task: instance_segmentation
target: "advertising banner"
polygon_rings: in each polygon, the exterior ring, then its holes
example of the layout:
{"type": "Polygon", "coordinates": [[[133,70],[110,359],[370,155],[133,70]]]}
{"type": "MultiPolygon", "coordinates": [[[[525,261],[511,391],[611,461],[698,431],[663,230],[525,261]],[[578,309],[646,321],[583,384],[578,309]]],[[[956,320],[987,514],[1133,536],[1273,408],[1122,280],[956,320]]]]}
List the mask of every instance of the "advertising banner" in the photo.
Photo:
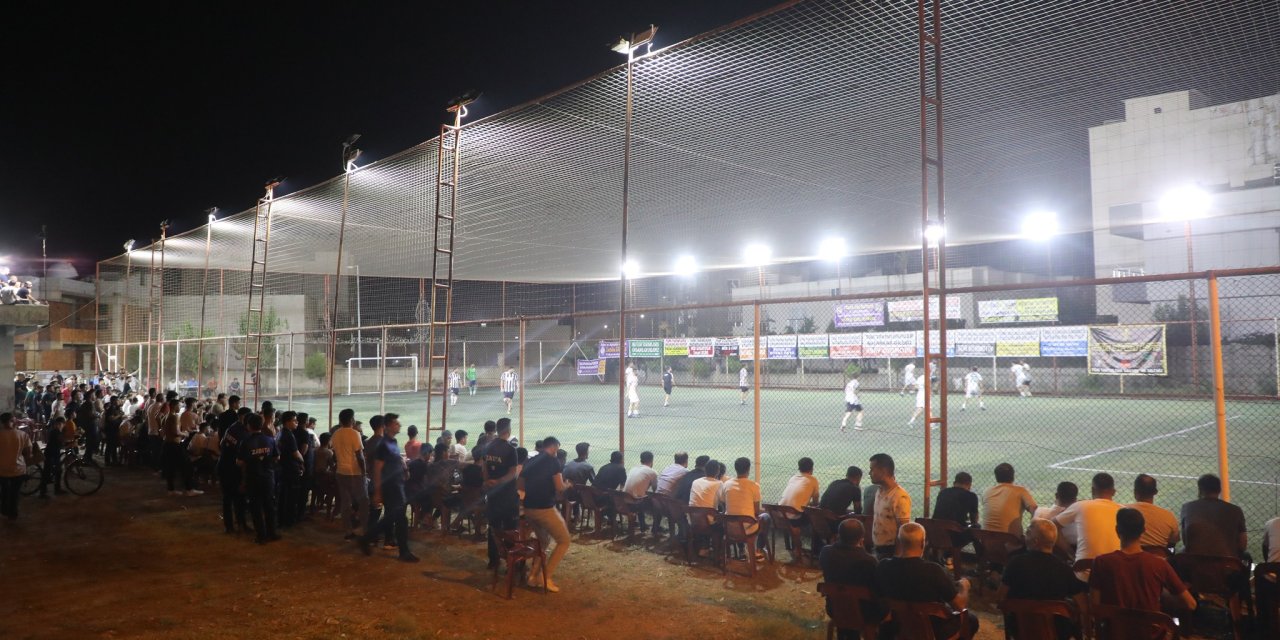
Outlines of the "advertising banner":
{"type": "Polygon", "coordinates": [[[798,353],[800,359],[827,359],[829,356],[829,340],[827,334],[820,334],[816,335],[798,335],[798,353]]]}
{"type": "Polygon", "coordinates": [[[864,334],[859,333],[855,334],[841,333],[843,334],[830,334],[828,338],[830,358],[835,359],[855,359],[863,357],[864,353],[864,334]]]}
{"type": "MultiPolygon", "coordinates": [[[[739,337],[737,340],[737,355],[741,361],[755,360],[755,341],[754,337],[739,337]]],[[[761,346],[764,347],[766,346],[765,336],[761,336],[761,346]]],[[[767,359],[767,350],[766,355],[765,359],[767,359]]]]}
{"type": "Polygon", "coordinates": [[[659,339],[634,339],[628,341],[628,358],[658,358],[662,356],[663,350],[663,341],[659,339]]]}
{"type": "MultiPolygon", "coordinates": [[[[897,300],[887,302],[889,322],[916,322],[924,320],[922,299],[916,298],[915,299],[897,300]]],[[[946,314],[949,319],[959,319],[961,315],[961,299],[957,296],[952,296],[947,298],[946,314]]],[[[939,304],[936,296],[930,296],[930,317],[934,319],[939,317],[939,304]]]]}
{"type": "Polygon", "coordinates": [[[916,356],[915,332],[909,331],[901,332],[880,332],[863,334],[863,357],[883,357],[908,358],[916,356]]]}
{"type": "Polygon", "coordinates": [[[1040,353],[1040,328],[1002,328],[996,330],[996,355],[1004,357],[1038,357],[1040,353]]]}
{"type": "Polygon", "coordinates": [[[603,359],[616,359],[620,357],[620,342],[616,340],[600,340],[598,350],[598,358],[603,359]]]}
{"type": "Polygon", "coordinates": [[[884,301],[877,300],[841,303],[834,305],[834,327],[843,328],[873,326],[883,326],[885,322],[884,301]]]}
{"type": "Polygon", "coordinates": [[[1166,326],[1162,325],[1149,325],[1092,326],[1088,328],[1088,345],[1089,373],[1100,375],[1167,375],[1166,326]]]}
{"type": "Polygon", "coordinates": [[[1067,327],[1040,327],[1040,351],[1042,356],[1065,357],[1079,357],[1088,355],[1088,326],[1071,326],[1067,327]]]}
{"type": "Polygon", "coordinates": [[[690,338],[688,341],[688,357],[693,358],[709,358],[715,355],[716,338],[690,338]]]}
{"type": "Polygon", "coordinates": [[[738,340],[735,338],[715,338],[715,355],[719,356],[734,357],[738,356],[738,340]]]}
{"type": "Polygon", "coordinates": [[[597,359],[585,360],[581,359],[576,361],[577,376],[600,376],[603,372],[604,368],[602,359],[597,359]]]}
{"type": "Polygon", "coordinates": [[[1058,318],[1058,300],[1055,296],[1046,298],[1036,298],[1005,300],[987,300],[978,302],[979,321],[985,324],[1031,322],[1055,322],[1058,318]]]}
{"type": "MultiPolygon", "coordinates": [[[[939,354],[940,334],[935,330],[930,332],[930,352],[935,355],[939,354]]],[[[916,356],[924,356],[924,338],[922,329],[915,332],[916,356]]],[[[953,336],[954,330],[948,333],[947,356],[954,356],[956,353],[956,347],[953,336]]]]}
{"type": "Polygon", "coordinates": [[[797,359],[797,336],[793,334],[788,335],[773,335],[767,336],[767,359],[797,359]]]}
{"type": "Polygon", "coordinates": [[[663,340],[663,355],[668,357],[679,356],[689,356],[689,340],[682,338],[669,338],[663,340]]]}

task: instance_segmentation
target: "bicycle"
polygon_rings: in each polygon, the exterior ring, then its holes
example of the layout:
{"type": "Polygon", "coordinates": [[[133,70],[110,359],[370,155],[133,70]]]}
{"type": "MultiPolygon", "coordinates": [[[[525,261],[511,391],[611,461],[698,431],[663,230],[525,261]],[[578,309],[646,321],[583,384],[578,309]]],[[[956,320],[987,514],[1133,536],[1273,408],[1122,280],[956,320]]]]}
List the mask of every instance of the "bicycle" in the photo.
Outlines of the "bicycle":
{"type": "MultiPolygon", "coordinates": [[[[102,468],[95,463],[84,460],[79,453],[79,447],[65,449],[61,454],[61,476],[54,481],[58,483],[68,491],[77,496],[88,496],[98,491],[104,483],[105,478],[102,468]]],[[[40,489],[43,478],[43,471],[41,467],[31,466],[20,488],[22,495],[29,496],[37,493],[40,489]]]]}

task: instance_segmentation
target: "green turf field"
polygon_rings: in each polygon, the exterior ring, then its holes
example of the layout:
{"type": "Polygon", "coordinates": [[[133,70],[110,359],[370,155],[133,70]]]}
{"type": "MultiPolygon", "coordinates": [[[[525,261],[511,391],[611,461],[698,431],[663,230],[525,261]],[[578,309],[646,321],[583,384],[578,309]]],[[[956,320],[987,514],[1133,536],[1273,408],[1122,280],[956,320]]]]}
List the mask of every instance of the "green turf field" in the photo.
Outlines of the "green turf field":
{"type": "MultiPolygon", "coordinates": [[[[965,470],[975,476],[975,490],[980,493],[993,483],[992,469],[1004,460],[1015,464],[1018,483],[1026,485],[1041,504],[1051,504],[1055,485],[1064,480],[1076,482],[1087,498],[1090,477],[1100,470],[1116,477],[1119,501],[1131,501],[1133,475],[1144,472],[1156,476],[1161,486],[1157,503],[1175,511],[1195,494],[1195,477],[1218,469],[1214,408],[1211,400],[991,396],[986,399],[988,411],[960,411],[961,394],[949,396],[949,473],[965,470]]],[[[862,392],[866,431],[839,433],[844,398],[839,390],[764,389],[761,394],[762,488],[766,502],[777,500],[799,457],[811,456],[822,485],[843,475],[849,464],[867,468],[868,456],[882,451],[896,458],[898,480],[912,492],[916,514],[922,514],[925,430],[919,420],[909,429],[906,422],[914,408],[914,396],[885,392],[862,392]]],[[[641,388],[641,418],[626,420],[627,466],[637,464],[640,451],[654,451],[657,469],[667,465],[676,451],[710,455],[732,466],[733,458],[754,456],[752,397],[742,407],[737,389],[676,388],[670,408],[663,408],[661,387],[650,385],[641,388]]],[[[1227,406],[1233,501],[1245,509],[1254,549],[1259,549],[1261,524],[1280,513],[1280,402],[1231,402],[1227,406]]],[[[528,385],[524,392],[524,436],[528,447],[537,439],[552,434],[568,447],[581,440],[592,443],[591,461],[599,468],[618,444],[616,387],[592,384],[528,385]]],[[[484,421],[506,415],[499,392],[484,387],[473,398],[464,393],[448,414],[448,427],[478,433],[484,421]]],[[[402,425],[424,424],[426,394],[386,394],[385,411],[400,412],[402,425]]],[[[351,407],[362,421],[379,411],[378,395],[335,396],[334,411],[351,407]]],[[[328,410],[327,398],[295,399],[293,409],[311,412],[323,423],[328,410]]],[[[513,432],[519,435],[518,406],[513,411],[513,432]]],[[[938,436],[934,433],[934,465],[936,471],[938,436]]]]}

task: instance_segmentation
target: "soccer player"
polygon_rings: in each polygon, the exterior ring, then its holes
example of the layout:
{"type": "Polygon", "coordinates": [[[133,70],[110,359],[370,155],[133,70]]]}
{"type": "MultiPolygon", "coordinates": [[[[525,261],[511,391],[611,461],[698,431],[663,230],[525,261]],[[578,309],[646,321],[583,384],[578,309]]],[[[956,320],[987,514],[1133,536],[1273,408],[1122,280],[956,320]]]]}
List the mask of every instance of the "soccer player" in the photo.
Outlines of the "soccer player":
{"type": "Polygon", "coordinates": [[[674,383],[673,368],[668,366],[663,374],[662,379],[663,388],[665,396],[663,406],[668,407],[674,383]]]}
{"type": "Polygon", "coordinates": [[[628,401],[628,408],[627,417],[639,417],[639,401],[638,389],[639,379],[634,367],[634,363],[629,363],[625,371],[625,384],[628,401]]]}
{"type": "Polygon", "coordinates": [[[916,418],[920,416],[924,411],[925,403],[925,396],[927,392],[928,386],[925,375],[921,375],[914,382],[916,390],[916,406],[915,410],[907,424],[908,426],[912,426],[916,418]]]}
{"type": "Polygon", "coordinates": [[[858,391],[860,385],[856,374],[855,373],[847,383],[844,390],[845,404],[846,411],[842,420],[840,431],[844,432],[846,428],[849,417],[856,412],[857,416],[855,422],[854,430],[858,431],[862,430],[863,418],[863,408],[859,400],[858,391]]]}
{"type": "Polygon", "coordinates": [[[459,396],[461,381],[461,373],[459,369],[455,368],[450,373],[448,377],[448,384],[450,396],[450,405],[456,405],[459,396]]]}
{"type": "Polygon", "coordinates": [[[903,378],[904,384],[899,394],[900,396],[905,395],[906,390],[916,384],[916,378],[915,373],[916,365],[912,362],[908,362],[903,371],[903,378]]]}
{"type": "Polygon", "coordinates": [[[477,371],[475,363],[471,363],[467,370],[466,377],[469,389],[469,396],[475,396],[477,385],[477,371]]]}
{"type": "Polygon", "coordinates": [[[982,398],[982,389],[981,391],[982,376],[978,371],[978,367],[974,366],[969,373],[965,375],[964,380],[965,396],[961,410],[963,411],[967,409],[967,403],[969,398],[977,398],[980,410],[985,411],[985,405],[982,398]]]}
{"type": "Polygon", "coordinates": [[[1012,374],[1014,379],[1014,385],[1022,398],[1031,397],[1030,387],[1031,381],[1029,371],[1029,366],[1023,361],[1016,361],[1010,368],[1012,374]]]}
{"type": "Polygon", "coordinates": [[[740,401],[740,405],[745,405],[747,396],[748,387],[748,375],[746,366],[744,364],[739,371],[739,388],[741,396],[740,401]]]}
{"type": "Polygon", "coordinates": [[[514,395],[519,389],[518,377],[513,367],[509,367],[506,371],[501,374],[500,379],[500,388],[506,408],[507,415],[511,414],[514,395]]]}

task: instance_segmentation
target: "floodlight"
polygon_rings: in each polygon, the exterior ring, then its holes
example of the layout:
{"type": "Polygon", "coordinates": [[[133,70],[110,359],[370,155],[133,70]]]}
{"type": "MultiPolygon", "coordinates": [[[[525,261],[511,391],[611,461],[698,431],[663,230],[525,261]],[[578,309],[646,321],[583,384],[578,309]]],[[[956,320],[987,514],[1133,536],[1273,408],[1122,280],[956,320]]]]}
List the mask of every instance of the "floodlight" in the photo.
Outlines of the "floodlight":
{"type": "Polygon", "coordinates": [[[472,89],[449,101],[446,106],[446,110],[450,112],[456,111],[460,111],[465,118],[466,112],[466,106],[477,100],[482,95],[478,90],[472,89]]]}
{"type": "Polygon", "coordinates": [[[749,265],[759,267],[767,264],[770,260],[772,253],[770,248],[766,245],[758,243],[748,244],[744,249],[743,254],[744,258],[749,265]]]}
{"type": "Polygon", "coordinates": [[[621,270],[624,278],[629,279],[627,280],[633,279],[640,274],[640,265],[633,259],[629,259],[621,265],[621,270]]]}
{"type": "Polygon", "coordinates": [[[206,212],[208,215],[208,221],[210,224],[215,223],[217,219],[216,215],[217,211],[217,207],[212,207],[206,210],[206,212]]]}
{"type": "Polygon", "coordinates": [[[6,276],[10,275],[10,267],[6,265],[4,266],[0,266],[0,276],[6,276]]]}
{"type": "Polygon", "coordinates": [[[847,256],[846,241],[840,237],[827,237],[819,244],[818,254],[821,260],[836,262],[847,256]]]}
{"type": "Polygon", "coordinates": [[[350,171],[356,168],[354,163],[362,151],[354,146],[361,136],[359,133],[350,135],[342,144],[342,159],[344,171],[350,171]]]}
{"type": "Polygon", "coordinates": [[[1184,221],[1202,217],[1206,214],[1210,206],[1211,197],[1207,192],[1193,185],[1187,185],[1172,189],[1164,194],[1158,202],[1159,209],[1165,220],[1172,221],[1184,221]]]}
{"type": "Polygon", "coordinates": [[[1029,214],[1022,220],[1022,237],[1031,240],[1041,242],[1046,241],[1057,235],[1059,228],[1057,213],[1050,211],[1037,211],[1029,214]]]}
{"type": "Polygon", "coordinates": [[[923,235],[930,245],[937,245],[941,239],[945,236],[945,227],[937,222],[931,221],[926,226],[923,232],[923,235]]]}
{"type": "Polygon", "coordinates": [[[611,46],[611,50],[622,54],[629,55],[642,46],[647,45],[651,45],[657,30],[657,26],[651,25],[649,29],[643,32],[632,34],[629,38],[626,36],[620,37],[619,41],[611,46]]]}
{"type": "Polygon", "coordinates": [[[124,243],[124,248],[126,252],[131,252],[135,244],[135,240],[131,239],[124,243]]]}
{"type": "Polygon", "coordinates": [[[684,255],[677,259],[674,266],[674,271],[676,275],[683,276],[691,276],[698,272],[698,265],[696,259],[690,255],[684,255]]]}

